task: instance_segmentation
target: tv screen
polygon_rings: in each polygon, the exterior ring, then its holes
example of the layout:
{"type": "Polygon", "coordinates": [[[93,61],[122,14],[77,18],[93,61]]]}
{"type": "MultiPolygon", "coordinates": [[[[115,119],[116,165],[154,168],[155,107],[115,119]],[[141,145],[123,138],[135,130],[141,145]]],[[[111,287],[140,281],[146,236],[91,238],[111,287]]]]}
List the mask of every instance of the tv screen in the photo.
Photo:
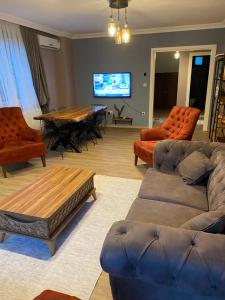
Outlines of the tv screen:
{"type": "Polygon", "coordinates": [[[128,73],[122,72],[124,73],[97,73],[93,74],[93,81],[94,97],[107,98],[127,98],[131,97],[131,73],[127,72],[128,73]]]}
{"type": "Polygon", "coordinates": [[[196,56],[195,59],[195,65],[203,65],[203,57],[201,56],[196,56]]]}

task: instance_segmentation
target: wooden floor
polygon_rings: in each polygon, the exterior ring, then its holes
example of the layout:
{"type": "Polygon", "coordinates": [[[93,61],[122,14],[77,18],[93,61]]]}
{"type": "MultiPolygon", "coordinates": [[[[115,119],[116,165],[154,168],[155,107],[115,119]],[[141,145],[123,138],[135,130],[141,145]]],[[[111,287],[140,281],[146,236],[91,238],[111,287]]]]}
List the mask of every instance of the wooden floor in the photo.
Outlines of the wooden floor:
{"type": "MultiPolygon", "coordinates": [[[[98,145],[88,144],[88,151],[83,151],[81,154],[66,152],[63,161],[59,153],[55,152],[49,152],[47,156],[47,169],[58,165],[92,170],[98,174],[127,178],[142,179],[148,167],[145,163],[140,163],[136,168],[134,165],[134,158],[132,145],[134,140],[139,140],[139,130],[135,129],[107,128],[102,140],[99,140],[98,145]]],[[[33,180],[44,171],[41,161],[39,158],[31,160],[30,163],[23,163],[13,167],[8,168],[8,178],[5,179],[0,176],[0,198],[10,195],[26,185],[33,180]]],[[[108,277],[106,274],[102,273],[94,290],[92,295],[91,300],[110,300],[112,299],[108,281],[108,277]]],[[[195,132],[193,140],[207,140],[207,133],[203,133],[201,127],[198,127],[195,132]]]]}
{"type": "MultiPolygon", "coordinates": [[[[137,167],[134,166],[134,161],[132,143],[135,140],[139,138],[139,130],[134,129],[107,128],[105,134],[103,134],[103,139],[99,140],[97,146],[90,143],[88,145],[88,151],[84,150],[81,154],[69,152],[65,152],[63,161],[61,155],[57,152],[49,152],[47,155],[47,169],[58,165],[92,170],[98,174],[129,178],[135,178],[139,179],[142,178],[147,168],[147,165],[142,164],[137,167]]],[[[3,197],[12,193],[30,182],[44,170],[42,166],[41,159],[35,158],[28,163],[24,163],[8,168],[8,178],[6,179],[0,177],[0,197],[3,197]]]]}

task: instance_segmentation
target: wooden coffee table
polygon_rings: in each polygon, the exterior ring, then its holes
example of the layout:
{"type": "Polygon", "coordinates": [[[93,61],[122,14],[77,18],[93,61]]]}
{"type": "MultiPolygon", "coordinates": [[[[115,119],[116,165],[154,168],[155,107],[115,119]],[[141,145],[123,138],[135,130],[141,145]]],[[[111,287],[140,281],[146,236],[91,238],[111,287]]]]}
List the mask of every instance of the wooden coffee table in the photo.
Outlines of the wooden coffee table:
{"type": "Polygon", "coordinates": [[[93,180],[95,173],[91,171],[60,167],[55,167],[45,172],[31,184],[11,196],[0,200],[0,242],[4,242],[5,234],[8,233],[23,235],[43,240],[48,244],[51,254],[54,255],[55,251],[55,240],[62,231],[71,221],[87,199],[91,195],[96,199],[94,184],[93,180]]]}

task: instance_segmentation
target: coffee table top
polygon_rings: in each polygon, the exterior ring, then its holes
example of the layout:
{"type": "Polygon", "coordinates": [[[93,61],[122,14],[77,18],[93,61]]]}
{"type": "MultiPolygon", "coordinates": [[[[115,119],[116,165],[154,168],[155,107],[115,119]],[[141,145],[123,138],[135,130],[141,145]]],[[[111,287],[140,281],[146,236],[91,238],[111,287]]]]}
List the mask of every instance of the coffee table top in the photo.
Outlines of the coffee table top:
{"type": "Polygon", "coordinates": [[[90,179],[96,174],[92,171],[61,167],[55,167],[45,172],[33,182],[21,190],[13,194],[13,195],[0,200],[0,212],[11,213],[18,215],[25,215],[31,217],[48,219],[72,196],[90,179]]]}

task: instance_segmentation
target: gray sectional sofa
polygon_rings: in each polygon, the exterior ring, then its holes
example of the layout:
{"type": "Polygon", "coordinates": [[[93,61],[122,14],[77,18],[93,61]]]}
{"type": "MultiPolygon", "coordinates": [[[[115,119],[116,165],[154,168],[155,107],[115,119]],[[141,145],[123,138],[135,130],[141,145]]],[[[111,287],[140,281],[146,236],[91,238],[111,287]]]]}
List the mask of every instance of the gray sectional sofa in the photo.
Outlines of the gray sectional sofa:
{"type": "Polygon", "coordinates": [[[138,196],[132,205],[126,219],[115,223],[110,230],[104,243],[101,255],[101,263],[103,270],[109,273],[112,292],[114,300],[201,300],[211,299],[220,300],[225,299],[225,238],[223,234],[225,225],[225,146],[213,143],[182,141],[163,141],[156,144],[154,155],[154,167],[148,170],[141,186],[138,196]],[[200,185],[186,185],[177,172],[177,166],[185,157],[196,150],[205,153],[211,160],[216,165],[207,182],[200,185]],[[208,233],[212,232],[220,234],[208,233]]]}

